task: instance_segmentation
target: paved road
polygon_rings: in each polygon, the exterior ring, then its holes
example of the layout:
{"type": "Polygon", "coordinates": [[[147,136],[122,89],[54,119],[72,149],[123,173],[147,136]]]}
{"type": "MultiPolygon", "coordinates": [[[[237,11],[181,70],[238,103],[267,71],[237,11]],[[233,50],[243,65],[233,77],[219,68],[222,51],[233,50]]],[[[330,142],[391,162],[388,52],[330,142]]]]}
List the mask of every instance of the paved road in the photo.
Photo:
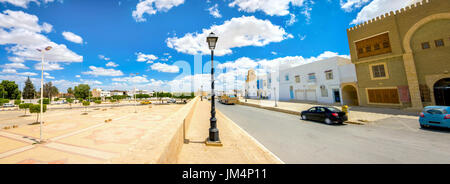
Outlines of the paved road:
{"type": "Polygon", "coordinates": [[[222,112],[245,130],[286,163],[407,163],[450,163],[450,130],[444,130],[428,129],[426,130],[420,129],[417,120],[411,119],[393,117],[382,121],[371,123],[367,125],[337,125],[331,126],[316,122],[304,121],[297,116],[252,107],[237,105],[225,105],[217,103],[218,110],[222,112]]]}

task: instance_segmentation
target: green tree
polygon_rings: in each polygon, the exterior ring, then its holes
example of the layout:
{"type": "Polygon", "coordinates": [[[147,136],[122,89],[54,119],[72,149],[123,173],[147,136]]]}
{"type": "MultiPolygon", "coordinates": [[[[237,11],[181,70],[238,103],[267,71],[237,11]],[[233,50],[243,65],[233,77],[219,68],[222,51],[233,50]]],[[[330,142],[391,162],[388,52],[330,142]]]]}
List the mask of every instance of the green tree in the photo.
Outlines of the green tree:
{"type": "MultiPolygon", "coordinates": [[[[40,105],[41,104],[32,104],[34,105],[30,105],[29,110],[30,108],[30,113],[35,113],[37,114],[37,118],[36,122],[40,121],[39,120],[40,108],[41,110],[40,105]]],[[[47,105],[45,103],[43,106],[43,113],[45,113],[47,109],[47,105]]]]}
{"type": "Polygon", "coordinates": [[[71,108],[72,108],[72,104],[74,101],[75,100],[71,98],[67,98],[66,101],[69,103],[70,107],[71,108]]]}
{"type": "Polygon", "coordinates": [[[15,100],[14,103],[15,105],[19,105],[23,102],[20,100],[15,100]]]}
{"type": "Polygon", "coordinates": [[[78,98],[87,99],[90,95],[90,86],[86,84],[81,84],[77,86],[75,86],[74,90],[74,94],[76,98],[78,98]]]}
{"type": "Polygon", "coordinates": [[[3,104],[8,103],[9,103],[9,101],[11,100],[5,99],[0,98],[0,106],[3,106],[3,104]]]}
{"type": "Polygon", "coordinates": [[[34,99],[35,95],[35,90],[36,90],[32,82],[29,77],[28,78],[25,82],[25,86],[23,90],[23,98],[26,99],[34,99]]]}
{"type": "Polygon", "coordinates": [[[44,84],[44,97],[46,97],[50,99],[51,100],[53,96],[54,96],[58,95],[59,91],[56,86],[53,86],[52,82],[47,82],[49,83],[44,84]]]}
{"type": "MultiPolygon", "coordinates": [[[[44,98],[43,103],[44,104],[50,104],[50,100],[48,98],[44,98]]],[[[38,104],[42,103],[41,102],[41,100],[38,100],[38,104]]]]}
{"type": "Polygon", "coordinates": [[[95,100],[94,103],[99,104],[103,103],[102,102],[101,100],[95,100]]]}
{"type": "Polygon", "coordinates": [[[20,92],[17,84],[13,81],[3,80],[0,84],[0,91],[1,95],[0,97],[6,99],[20,99],[20,92]]]}
{"type": "Polygon", "coordinates": [[[28,108],[29,109],[31,105],[34,105],[30,103],[24,103],[19,105],[19,109],[24,109],[25,111],[25,116],[28,108]]]}
{"type": "Polygon", "coordinates": [[[70,87],[67,89],[67,93],[70,95],[73,95],[74,93],[73,89],[70,87]]]}
{"type": "Polygon", "coordinates": [[[84,101],[83,100],[82,105],[85,106],[85,111],[87,111],[87,106],[91,105],[90,104],[90,102],[88,101],[84,101]]]}

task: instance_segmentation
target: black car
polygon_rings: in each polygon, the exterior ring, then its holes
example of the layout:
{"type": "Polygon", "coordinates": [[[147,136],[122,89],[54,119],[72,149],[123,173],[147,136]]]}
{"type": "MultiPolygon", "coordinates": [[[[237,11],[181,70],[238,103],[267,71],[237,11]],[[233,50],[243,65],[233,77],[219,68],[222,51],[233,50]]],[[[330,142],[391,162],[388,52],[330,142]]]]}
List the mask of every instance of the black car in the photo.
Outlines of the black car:
{"type": "Polygon", "coordinates": [[[333,107],[313,107],[309,109],[309,110],[301,112],[301,118],[304,120],[309,120],[325,122],[325,123],[331,125],[329,124],[337,123],[341,124],[346,121],[348,120],[347,114],[338,109],[333,107]]]}

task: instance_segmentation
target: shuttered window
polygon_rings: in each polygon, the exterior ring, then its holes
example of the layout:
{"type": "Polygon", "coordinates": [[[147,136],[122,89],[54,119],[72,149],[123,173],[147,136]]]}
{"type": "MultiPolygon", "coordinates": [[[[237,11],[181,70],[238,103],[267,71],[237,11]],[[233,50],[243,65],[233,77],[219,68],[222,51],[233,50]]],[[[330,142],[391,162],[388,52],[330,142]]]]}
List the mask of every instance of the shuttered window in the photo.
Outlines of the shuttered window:
{"type": "Polygon", "coordinates": [[[399,104],[400,102],[399,98],[398,91],[397,89],[369,89],[368,92],[369,102],[372,103],[380,103],[395,104],[399,104]]]}

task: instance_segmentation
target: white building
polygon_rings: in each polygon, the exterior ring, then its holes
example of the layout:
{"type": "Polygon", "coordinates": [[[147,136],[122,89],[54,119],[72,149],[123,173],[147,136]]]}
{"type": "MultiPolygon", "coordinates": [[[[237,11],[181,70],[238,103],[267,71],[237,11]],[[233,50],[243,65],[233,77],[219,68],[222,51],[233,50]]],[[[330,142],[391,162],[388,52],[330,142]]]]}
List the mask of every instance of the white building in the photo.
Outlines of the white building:
{"type": "Polygon", "coordinates": [[[331,104],[339,103],[340,104],[344,104],[344,100],[342,98],[342,83],[356,83],[357,80],[355,66],[352,64],[350,59],[339,57],[333,57],[327,59],[287,69],[281,70],[279,75],[280,79],[279,88],[279,99],[286,101],[294,100],[303,101],[308,101],[331,104]]]}
{"type": "Polygon", "coordinates": [[[107,97],[111,97],[111,92],[109,91],[101,91],[100,93],[100,97],[104,98],[107,97]]]}
{"type": "Polygon", "coordinates": [[[243,97],[250,98],[257,98],[258,96],[257,79],[255,72],[253,69],[250,69],[248,72],[245,84],[245,93],[244,91],[245,96],[243,97]]]}

